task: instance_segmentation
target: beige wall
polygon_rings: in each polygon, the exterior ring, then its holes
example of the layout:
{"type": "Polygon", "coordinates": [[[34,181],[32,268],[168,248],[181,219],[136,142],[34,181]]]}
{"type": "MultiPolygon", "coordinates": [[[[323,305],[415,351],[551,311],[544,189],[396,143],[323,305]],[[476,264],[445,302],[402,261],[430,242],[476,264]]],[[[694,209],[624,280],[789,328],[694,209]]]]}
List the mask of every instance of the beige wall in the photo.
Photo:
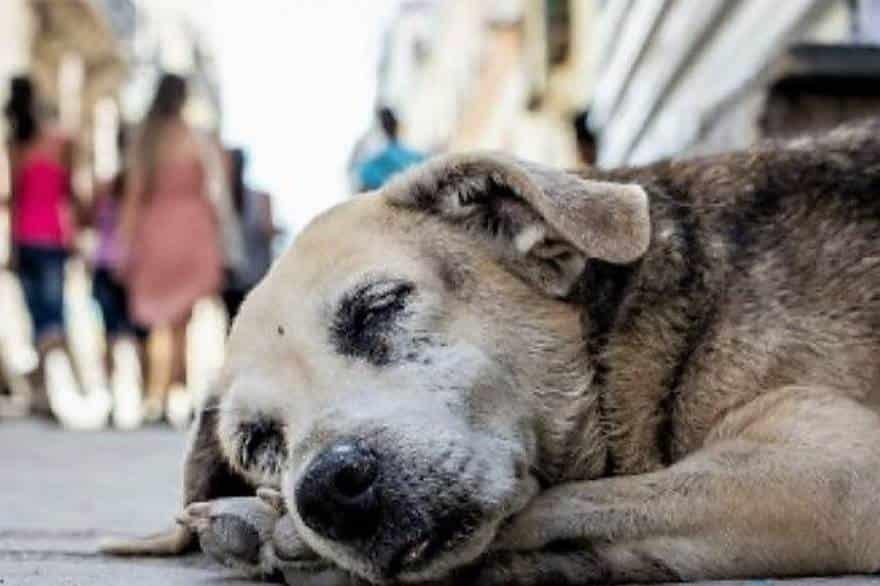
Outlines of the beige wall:
{"type": "Polygon", "coordinates": [[[573,166],[576,162],[572,115],[588,104],[595,88],[598,56],[596,24],[600,21],[593,0],[572,0],[570,5],[571,23],[571,52],[566,62],[551,67],[547,62],[544,0],[510,0],[491,2],[473,2],[469,0],[450,0],[425,5],[422,12],[403,11],[389,34],[389,69],[383,73],[384,101],[399,109],[404,123],[403,138],[416,147],[433,152],[449,150],[502,149],[521,157],[561,166],[573,166]],[[414,39],[429,45],[428,58],[418,65],[408,58],[413,52],[408,44],[414,39]],[[534,96],[540,96],[540,103],[536,105],[534,96]]]}

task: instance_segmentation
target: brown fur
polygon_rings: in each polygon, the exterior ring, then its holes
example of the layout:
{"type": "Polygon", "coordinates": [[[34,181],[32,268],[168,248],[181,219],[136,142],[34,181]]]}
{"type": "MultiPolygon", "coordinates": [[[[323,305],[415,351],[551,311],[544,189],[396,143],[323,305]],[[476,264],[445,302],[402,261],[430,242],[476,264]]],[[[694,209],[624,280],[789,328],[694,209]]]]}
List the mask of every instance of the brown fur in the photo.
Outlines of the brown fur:
{"type": "Polygon", "coordinates": [[[651,194],[653,238],[648,254],[633,266],[611,268],[595,262],[586,272],[584,331],[603,333],[589,344],[598,364],[603,434],[607,439],[607,480],[561,486],[510,527],[509,545],[517,550],[569,538],[598,543],[585,554],[564,553],[537,560],[535,554],[501,554],[490,580],[500,583],[543,583],[550,574],[556,583],[581,583],[589,578],[619,581],[870,572],[880,569],[880,532],[868,521],[880,512],[880,418],[880,281],[880,123],[872,121],[838,130],[820,139],[764,144],[749,152],[662,163],[645,168],[588,174],[606,181],[638,182],[651,194]],[[607,299],[595,298],[596,285],[618,290],[607,299]]]}
{"type": "Polygon", "coordinates": [[[875,276],[880,265],[880,142],[875,124],[843,129],[820,140],[783,144],[767,143],[749,152],[665,163],[646,168],[609,173],[604,179],[639,183],[651,193],[654,241],[650,251],[629,273],[628,280],[602,360],[611,367],[605,382],[612,441],[610,447],[617,472],[629,474],[649,471],[674,461],[700,446],[708,432],[727,413],[764,392],[794,383],[836,387],[874,405],[880,400],[880,297],[875,276]]]}
{"type": "MultiPolygon", "coordinates": [[[[517,494],[530,495],[539,480],[542,491],[525,505],[511,501],[503,516],[482,522],[495,541],[475,559],[476,542],[389,578],[368,553],[312,535],[292,508],[290,523],[317,554],[372,581],[443,579],[481,584],[566,584],[866,572],[880,571],[880,211],[880,121],[868,121],[815,139],[763,144],[748,152],[573,176],[491,155],[452,156],[408,174],[379,194],[349,202],[316,220],[246,303],[232,336],[225,381],[217,390],[223,414],[216,429],[200,429],[191,455],[189,501],[216,497],[217,470],[235,470],[255,482],[279,486],[287,499],[310,454],[365,421],[350,416],[390,401],[382,426],[413,425],[398,405],[431,401],[439,380],[451,376],[469,420],[507,437],[530,467],[517,494]],[[420,304],[412,312],[427,341],[443,357],[452,341],[481,349],[473,374],[444,371],[426,357],[415,380],[400,378],[395,366],[372,366],[327,346],[326,320],[309,307],[330,308],[356,275],[404,274],[418,286],[420,304]],[[287,477],[280,479],[238,463],[240,425],[267,416],[288,426],[287,477]],[[345,387],[346,380],[378,387],[359,404],[345,387]]],[[[426,487],[404,483],[399,489],[442,500],[444,495],[427,472],[426,487]]],[[[487,490],[509,477],[486,462],[487,490]]],[[[421,424],[458,426],[440,410],[421,424]]],[[[404,440],[421,447],[425,433],[404,440]]],[[[401,340],[380,339],[392,349],[401,340]]]]}

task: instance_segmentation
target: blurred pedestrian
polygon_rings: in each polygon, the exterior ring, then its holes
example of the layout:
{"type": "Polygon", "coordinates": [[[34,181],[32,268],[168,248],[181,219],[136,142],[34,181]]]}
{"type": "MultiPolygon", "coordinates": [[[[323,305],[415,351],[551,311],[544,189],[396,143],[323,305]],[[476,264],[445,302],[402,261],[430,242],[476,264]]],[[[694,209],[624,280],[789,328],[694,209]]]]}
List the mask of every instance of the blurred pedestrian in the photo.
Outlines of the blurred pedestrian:
{"type": "Polygon", "coordinates": [[[240,225],[244,251],[244,262],[228,269],[223,294],[223,300],[230,319],[235,317],[241,304],[248,293],[263,277],[269,269],[272,259],[272,242],[277,233],[274,223],[271,200],[268,194],[250,189],[245,182],[246,154],[242,149],[228,149],[226,153],[226,161],[233,206],[236,218],[240,225]]]}
{"type": "Polygon", "coordinates": [[[184,121],[183,110],[187,97],[187,83],[181,76],[166,74],[161,78],[152,104],[128,159],[126,196],[123,203],[121,235],[127,254],[123,269],[128,290],[132,319],[141,326],[170,332],[170,365],[167,380],[151,381],[145,406],[148,416],[159,417],[163,412],[172,423],[183,425],[191,398],[186,386],[186,330],[194,305],[199,299],[217,294],[221,286],[223,257],[220,247],[220,228],[214,206],[209,198],[210,168],[206,161],[211,145],[184,121]]]}
{"type": "Polygon", "coordinates": [[[64,299],[65,265],[74,242],[74,205],[71,186],[72,140],[38,116],[38,105],[33,84],[27,77],[16,77],[11,81],[10,96],[5,112],[11,133],[9,146],[12,182],[12,228],[14,261],[33,323],[35,339],[40,358],[39,366],[34,373],[33,387],[37,393],[34,406],[38,410],[46,408],[64,425],[77,428],[94,428],[103,426],[107,419],[110,399],[106,389],[90,389],[85,395],[80,392],[66,345],[64,322],[64,299]]]}
{"type": "Polygon", "coordinates": [[[359,169],[360,186],[362,191],[378,190],[389,178],[403,170],[424,160],[425,155],[402,144],[399,139],[399,123],[395,114],[390,108],[384,107],[378,111],[379,122],[388,144],[377,154],[366,160],[359,169]]]}
{"type": "Polygon", "coordinates": [[[589,125],[589,111],[585,110],[578,113],[573,117],[572,122],[574,129],[579,162],[584,167],[591,167],[595,165],[597,156],[597,140],[595,135],[589,125]]]}
{"type": "MultiPolygon", "coordinates": [[[[125,192],[125,172],[122,168],[108,185],[101,186],[94,201],[93,220],[97,232],[98,242],[92,262],[93,268],[92,293],[101,310],[106,339],[104,367],[109,376],[113,399],[112,420],[117,427],[127,429],[139,427],[143,418],[141,357],[143,353],[142,343],[146,337],[146,330],[136,325],[130,317],[128,303],[128,294],[124,283],[120,279],[122,252],[119,230],[121,201],[125,192]]],[[[118,137],[118,148],[123,151],[125,139],[124,131],[120,130],[118,137]]]]}

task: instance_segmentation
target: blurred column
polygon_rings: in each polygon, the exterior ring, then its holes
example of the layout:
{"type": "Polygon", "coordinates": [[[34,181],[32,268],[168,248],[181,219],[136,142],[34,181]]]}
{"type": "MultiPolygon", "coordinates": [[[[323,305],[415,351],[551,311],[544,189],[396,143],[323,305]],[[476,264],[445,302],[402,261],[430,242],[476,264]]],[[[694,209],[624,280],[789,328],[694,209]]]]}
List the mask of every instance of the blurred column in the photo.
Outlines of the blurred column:
{"type": "MultiPolygon", "coordinates": [[[[7,270],[0,270],[0,304],[5,314],[0,323],[0,382],[5,383],[12,393],[13,399],[22,399],[21,407],[26,405],[30,392],[25,375],[36,366],[37,358],[35,350],[29,343],[32,333],[20,285],[14,274],[7,270]]],[[[30,65],[30,51],[34,26],[27,0],[1,0],[0,5],[0,104],[6,104],[11,76],[28,72],[30,65]]],[[[7,150],[5,119],[0,116],[0,269],[9,261],[11,250],[11,220],[9,210],[6,205],[11,194],[11,172],[7,150]]],[[[0,408],[8,409],[11,404],[4,403],[0,408]]]]}
{"type": "MultiPolygon", "coordinates": [[[[30,45],[33,25],[29,9],[25,0],[3,0],[0,4],[0,103],[5,104],[7,97],[10,77],[28,70],[30,45]]],[[[8,155],[6,151],[6,136],[5,119],[0,118],[0,266],[5,265],[10,253],[10,220],[8,211],[4,205],[8,200],[11,190],[11,182],[8,155]]]]}
{"type": "Polygon", "coordinates": [[[68,52],[62,58],[58,72],[59,104],[59,123],[66,132],[72,136],[76,135],[80,129],[82,110],[82,93],[84,82],[84,64],[81,56],[73,52],[68,52]]]}
{"type": "Polygon", "coordinates": [[[119,127],[119,112],[116,100],[110,97],[106,97],[99,100],[95,105],[94,124],[93,154],[95,179],[100,184],[111,181],[120,167],[119,150],[117,146],[119,127]]]}
{"type": "MultiPolygon", "coordinates": [[[[80,135],[83,128],[83,95],[85,83],[85,64],[81,55],[72,51],[64,54],[58,67],[58,96],[59,124],[68,136],[75,137],[78,148],[88,143],[87,137],[80,135]]],[[[83,200],[88,200],[92,197],[93,179],[90,159],[78,150],[74,160],[73,177],[74,196],[83,200]]]]}
{"type": "Polygon", "coordinates": [[[30,48],[33,26],[30,12],[26,0],[1,0],[0,5],[0,80],[3,84],[0,94],[4,99],[8,90],[7,81],[12,75],[24,72],[28,69],[30,60],[30,48]]]}
{"type": "MultiPolygon", "coordinates": [[[[10,237],[11,221],[10,212],[7,206],[11,193],[9,161],[6,149],[0,146],[0,267],[6,266],[9,260],[11,249],[11,241],[10,237]]],[[[0,140],[5,141],[5,137],[0,136],[0,140]]]]}
{"type": "Polygon", "coordinates": [[[875,44],[880,43],[880,1],[876,0],[860,0],[858,3],[857,20],[857,41],[864,43],[870,43],[875,44]]]}

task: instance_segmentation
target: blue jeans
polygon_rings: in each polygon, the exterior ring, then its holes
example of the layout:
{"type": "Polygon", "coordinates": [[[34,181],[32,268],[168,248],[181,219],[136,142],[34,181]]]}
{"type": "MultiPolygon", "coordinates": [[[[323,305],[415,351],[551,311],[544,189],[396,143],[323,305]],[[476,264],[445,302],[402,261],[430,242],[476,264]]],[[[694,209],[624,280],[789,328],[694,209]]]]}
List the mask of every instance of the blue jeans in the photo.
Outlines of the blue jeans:
{"type": "Polygon", "coordinates": [[[68,251],[62,248],[27,245],[17,245],[17,255],[18,273],[21,281],[27,303],[34,325],[37,344],[47,336],[63,333],[64,323],[64,274],[68,251]]]}

